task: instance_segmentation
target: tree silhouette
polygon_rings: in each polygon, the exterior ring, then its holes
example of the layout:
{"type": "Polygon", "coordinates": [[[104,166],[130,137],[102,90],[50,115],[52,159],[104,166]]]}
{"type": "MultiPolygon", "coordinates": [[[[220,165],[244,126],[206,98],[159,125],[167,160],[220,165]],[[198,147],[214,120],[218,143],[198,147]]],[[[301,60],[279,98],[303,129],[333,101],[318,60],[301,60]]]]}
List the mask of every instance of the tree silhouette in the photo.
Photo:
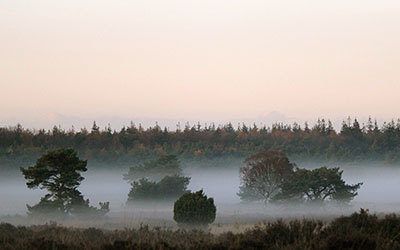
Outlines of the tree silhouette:
{"type": "Polygon", "coordinates": [[[294,165],[289,160],[283,152],[279,151],[267,150],[269,151],[262,151],[246,159],[245,163],[246,165],[240,169],[242,184],[240,190],[239,195],[242,200],[257,200],[261,199],[268,203],[275,195],[280,193],[282,184],[292,173],[294,165]]]}
{"type": "MultiPolygon", "coordinates": [[[[77,188],[84,179],[80,173],[87,171],[87,161],[81,160],[73,149],[60,149],[49,152],[38,159],[35,165],[25,168],[20,168],[27,182],[27,187],[32,189],[35,188],[46,189],[48,192],[40,201],[36,206],[28,206],[29,212],[33,214],[38,213],[45,213],[52,212],[60,214],[72,214],[78,212],[88,211],[93,212],[98,210],[89,206],[89,201],[85,200],[77,188]]],[[[108,203],[101,203],[101,213],[108,213],[108,203]]]]}
{"type": "Polygon", "coordinates": [[[321,204],[326,200],[337,201],[343,203],[350,202],[357,194],[357,190],[361,187],[362,183],[358,183],[354,185],[346,184],[342,177],[343,172],[338,168],[333,168],[321,167],[313,170],[301,169],[296,169],[291,176],[291,177],[284,181],[282,188],[282,192],[275,197],[276,200],[305,201],[321,204]]]}

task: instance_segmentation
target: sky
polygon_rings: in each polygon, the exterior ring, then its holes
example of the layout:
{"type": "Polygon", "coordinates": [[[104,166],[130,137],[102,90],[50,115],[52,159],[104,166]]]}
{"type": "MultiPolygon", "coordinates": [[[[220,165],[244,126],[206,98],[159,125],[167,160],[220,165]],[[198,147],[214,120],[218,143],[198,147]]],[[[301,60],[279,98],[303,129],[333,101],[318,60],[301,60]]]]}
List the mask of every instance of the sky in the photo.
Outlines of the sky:
{"type": "Polygon", "coordinates": [[[112,124],[117,121],[148,119],[216,121],[261,119],[276,114],[292,119],[313,120],[322,117],[337,119],[349,116],[388,119],[400,117],[400,0],[337,0],[333,1],[313,0],[167,0],[130,1],[126,0],[57,0],[0,0],[0,125],[12,125],[18,122],[30,127],[56,125],[53,123],[78,123],[84,120],[101,119],[112,124]]]}

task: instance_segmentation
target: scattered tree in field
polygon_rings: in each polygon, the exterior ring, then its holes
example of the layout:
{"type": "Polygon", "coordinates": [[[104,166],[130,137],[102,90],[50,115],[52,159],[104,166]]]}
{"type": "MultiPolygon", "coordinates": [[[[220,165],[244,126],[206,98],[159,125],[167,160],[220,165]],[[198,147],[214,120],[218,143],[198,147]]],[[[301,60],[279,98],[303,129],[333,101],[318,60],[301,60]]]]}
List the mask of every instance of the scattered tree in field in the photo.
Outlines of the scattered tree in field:
{"type": "Polygon", "coordinates": [[[246,159],[245,166],[241,168],[240,172],[242,184],[238,194],[243,201],[262,200],[268,202],[281,192],[281,187],[285,179],[289,178],[293,171],[294,163],[293,165],[282,151],[262,151],[246,159]]]}
{"type": "Polygon", "coordinates": [[[30,214],[57,214],[61,215],[74,214],[74,215],[86,213],[104,214],[109,211],[109,202],[100,203],[101,208],[99,209],[89,206],[89,200],[85,200],[80,192],[77,188],[84,179],[80,173],[87,171],[87,161],[79,159],[76,152],[71,149],[60,149],[49,152],[38,159],[35,165],[27,168],[20,168],[27,182],[28,188],[35,188],[46,189],[48,192],[40,201],[37,205],[31,206],[28,205],[28,210],[30,214]]]}
{"type": "Polygon", "coordinates": [[[321,203],[328,200],[346,203],[351,201],[357,194],[357,190],[361,187],[362,183],[358,183],[354,185],[346,184],[342,177],[343,172],[338,168],[331,168],[323,167],[311,170],[299,168],[294,169],[295,164],[291,163],[284,153],[280,151],[262,151],[250,157],[245,162],[245,166],[241,168],[241,174],[242,184],[238,194],[243,201],[263,201],[267,203],[274,201],[308,202],[321,203]]]}
{"type": "Polygon", "coordinates": [[[171,176],[176,175],[182,175],[182,170],[178,158],[174,155],[164,155],[155,160],[145,162],[145,163],[134,166],[129,169],[128,173],[124,175],[124,179],[130,182],[133,182],[142,178],[146,178],[157,181],[162,179],[163,177],[167,175],[171,176]]]}
{"type": "Polygon", "coordinates": [[[342,178],[342,171],[338,168],[333,168],[321,167],[313,170],[301,169],[296,169],[290,177],[282,184],[282,192],[274,198],[278,200],[303,201],[321,203],[327,200],[336,201],[344,203],[350,202],[357,194],[357,190],[361,187],[362,183],[358,183],[354,185],[348,185],[342,178]]]}
{"type": "Polygon", "coordinates": [[[188,192],[187,187],[190,181],[190,177],[176,176],[166,176],[158,182],[152,181],[145,178],[135,181],[131,183],[132,187],[130,192],[128,195],[128,202],[137,201],[142,201],[159,200],[170,201],[176,199],[185,193],[188,192]]]}
{"type": "Polygon", "coordinates": [[[213,198],[208,198],[203,192],[203,190],[192,193],[186,193],[177,200],[174,205],[174,219],[178,224],[183,225],[200,225],[205,226],[215,221],[216,213],[216,208],[213,198]]]}

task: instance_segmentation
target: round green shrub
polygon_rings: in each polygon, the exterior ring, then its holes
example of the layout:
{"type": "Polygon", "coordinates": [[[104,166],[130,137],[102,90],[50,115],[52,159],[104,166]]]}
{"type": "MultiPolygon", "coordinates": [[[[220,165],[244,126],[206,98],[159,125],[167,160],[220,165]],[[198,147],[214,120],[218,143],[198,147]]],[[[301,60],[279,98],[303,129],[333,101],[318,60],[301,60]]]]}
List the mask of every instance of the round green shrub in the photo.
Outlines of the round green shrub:
{"type": "Polygon", "coordinates": [[[215,221],[216,213],[216,208],[213,198],[208,198],[203,192],[203,190],[192,193],[188,192],[183,195],[175,202],[174,207],[174,219],[178,224],[183,225],[207,225],[215,221]]]}

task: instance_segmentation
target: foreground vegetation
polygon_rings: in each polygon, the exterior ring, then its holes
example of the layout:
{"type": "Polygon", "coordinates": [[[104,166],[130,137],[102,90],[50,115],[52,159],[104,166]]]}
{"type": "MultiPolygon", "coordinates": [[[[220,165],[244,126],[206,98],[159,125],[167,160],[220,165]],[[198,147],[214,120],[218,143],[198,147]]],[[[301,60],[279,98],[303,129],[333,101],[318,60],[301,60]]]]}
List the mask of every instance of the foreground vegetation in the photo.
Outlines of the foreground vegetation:
{"type": "Polygon", "coordinates": [[[163,129],[157,125],[146,129],[133,124],[118,131],[113,130],[109,127],[101,130],[95,123],[90,130],[82,129],[78,131],[73,129],[67,130],[56,127],[49,131],[24,129],[19,125],[15,127],[0,128],[0,163],[15,164],[32,161],[48,150],[60,148],[74,148],[82,158],[101,163],[123,164],[151,159],[158,155],[172,154],[177,155],[182,159],[198,159],[222,157],[246,157],[253,153],[262,149],[278,149],[286,152],[289,156],[311,160],[337,160],[350,161],[371,160],[392,163],[400,161],[400,121],[384,123],[381,127],[371,120],[365,125],[361,124],[356,120],[344,122],[340,131],[335,131],[330,122],[322,119],[317,121],[315,125],[311,127],[307,124],[303,126],[296,124],[290,125],[276,124],[271,127],[263,127],[227,124],[223,126],[208,125],[204,126],[199,125],[193,126],[187,124],[183,129],[179,126],[174,130],[163,129]]]}
{"type": "Polygon", "coordinates": [[[400,229],[400,217],[394,214],[379,218],[375,215],[370,215],[365,209],[360,212],[349,216],[338,218],[329,223],[311,220],[295,220],[287,223],[280,221],[262,224],[244,232],[235,234],[230,232],[217,235],[212,234],[206,231],[193,231],[162,229],[158,228],[152,229],[146,226],[136,229],[131,229],[108,231],[91,228],[85,229],[67,228],[54,225],[24,227],[22,226],[16,227],[9,224],[0,224],[0,249],[7,249],[400,249],[400,240],[398,236],[400,229]]]}

